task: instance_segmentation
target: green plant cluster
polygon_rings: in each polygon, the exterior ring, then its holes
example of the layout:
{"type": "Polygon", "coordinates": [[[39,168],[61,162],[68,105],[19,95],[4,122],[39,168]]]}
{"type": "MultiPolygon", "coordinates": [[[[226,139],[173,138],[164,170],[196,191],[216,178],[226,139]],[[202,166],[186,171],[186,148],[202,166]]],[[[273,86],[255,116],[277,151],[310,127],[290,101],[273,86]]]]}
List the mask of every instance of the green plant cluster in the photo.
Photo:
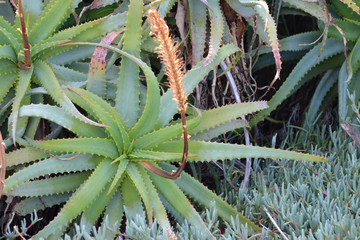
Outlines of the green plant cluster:
{"type": "MultiPolygon", "coordinates": [[[[87,9],[112,14],[89,21],[82,21],[79,5],[83,1],[63,0],[24,0],[13,6],[10,1],[1,2],[0,19],[0,109],[1,131],[8,149],[1,165],[8,167],[2,195],[21,198],[13,208],[23,216],[54,205],[64,204],[56,217],[32,238],[58,239],[75,228],[75,237],[91,239],[90,232],[96,222],[102,226],[92,232],[96,239],[110,239],[122,234],[119,229],[123,216],[127,220],[125,234],[138,237],[173,237],[203,239],[225,238],[275,235],[265,229],[273,224],[262,211],[263,206],[267,207],[287,235],[317,234],[316,229],[303,233],[300,226],[319,229],[329,234],[341,234],[333,226],[335,220],[322,227],[323,216],[307,205],[314,196],[325,210],[339,211],[339,206],[328,199],[347,183],[329,185],[327,180],[345,176],[348,172],[338,164],[326,165],[327,159],[323,156],[333,152],[341,153],[333,134],[328,148],[312,150],[312,155],[294,151],[247,145],[227,144],[211,141],[214,137],[239,128],[250,127],[248,122],[238,118],[260,111],[250,125],[254,125],[262,117],[267,116],[288,96],[310,78],[328,70],[324,77],[335,76],[346,68],[355,75],[358,66],[355,49],[349,56],[351,61],[345,62],[343,41],[324,38],[325,46],[303,47],[307,52],[269,103],[262,101],[232,104],[208,110],[201,110],[189,105],[186,115],[186,125],[175,117],[179,110],[172,89],[163,87],[163,72],[168,72],[167,66],[160,66],[153,59],[160,50],[150,34],[151,28],[146,16],[149,9],[158,9],[162,18],[177,4],[175,0],[146,1],[140,0],[120,1],[94,1],[87,9]],[[188,161],[198,163],[239,158],[272,158],[279,163],[271,165],[267,160],[264,169],[256,159],[253,178],[255,184],[246,192],[235,193],[224,189],[224,200],[186,172],[177,180],[164,178],[176,170],[176,164],[182,164],[186,155],[188,161]],[[40,119],[50,122],[48,131],[41,133],[40,119]],[[212,209],[202,216],[193,206],[197,205],[212,209]],[[172,228],[169,213],[179,222],[178,231],[172,228]],[[224,234],[218,231],[219,218],[227,227],[224,234]],[[181,139],[185,130],[191,135],[190,139],[181,139]],[[279,159],[302,161],[293,164],[279,159]],[[299,215],[296,206],[307,211],[299,215]],[[315,219],[307,220],[309,214],[317,215],[315,219]],[[314,55],[322,53],[315,62],[314,55]],[[272,185],[269,193],[266,183],[272,185]],[[342,64],[342,69],[332,69],[342,64]],[[74,15],[75,21],[67,20],[74,15]],[[315,187],[319,192],[308,190],[315,187]]],[[[226,58],[243,52],[232,41],[219,0],[190,0],[187,7],[193,66],[179,79],[185,86],[180,91],[187,97],[205,77],[226,58]]],[[[268,6],[264,1],[230,0],[226,2],[233,11],[248,19],[248,24],[268,46],[267,50],[260,49],[260,54],[270,53],[276,64],[275,81],[280,75],[281,64],[280,51],[297,51],[299,47],[292,42],[317,37],[320,33],[309,33],[282,39],[280,49],[275,22],[269,12],[268,6]]],[[[340,222],[340,227],[356,237],[358,229],[348,222],[340,222]]],[[[352,209],[358,202],[351,202],[350,191],[336,197],[349,202],[352,209]]],[[[346,91],[353,92],[357,85],[346,81],[346,91]]],[[[26,235],[27,228],[24,222],[21,232],[26,235]]],[[[38,221],[35,212],[31,225],[38,221]]],[[[359,101],[356,93],[351,102],[359,101]]],[[[346,167],[345,156],[339,155],[346,167]]],[[[331,31],[330,23],[323,29],[331,31]]],[[[333,155],[330,161],[340,161],[333,155]]],[[[304,149],[313,149],[307,143],[304,149]]],[[[354,163],[349,168],[359,167],[354,163]]],[[[325,13],[319,9],[318,15],[325,13]]],[[[315,109],[310,115],[319,112],[315,109]]],[[[10,229],[9,236],[15,233],[10,229]]]]}

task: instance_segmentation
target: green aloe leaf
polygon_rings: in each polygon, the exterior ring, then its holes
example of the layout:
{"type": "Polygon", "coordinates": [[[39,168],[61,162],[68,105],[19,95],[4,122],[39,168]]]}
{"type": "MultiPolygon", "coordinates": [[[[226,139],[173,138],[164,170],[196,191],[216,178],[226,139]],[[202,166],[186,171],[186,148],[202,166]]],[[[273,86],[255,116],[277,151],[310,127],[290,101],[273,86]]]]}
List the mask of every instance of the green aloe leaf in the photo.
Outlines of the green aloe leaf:
{"type": "Polygon", "coordinates": [[[23,148],[10,152],[6,154],[6,163],[7,167],[9,167],[27,163],[43,159],[49,157],[49,154],[43,152],[32,148],[23,148]]]}
{"type": "Polygon", "coordinates": [[[53,34],[56,30],[58,26],[62,24],[69,16],[72,10],[72,6],[73,0],[51,0],[46,6],[39,17],[37,19],[34,25],[28,35],[30,44],[34,45],[42,40],[47,38],[53,34]]]}
{"type": "MultiPolygon", "coordinates": [[[[12,74],[3,75],[5,76],[0,76],[1,78],[0,96],[0,103],[2,103],[5,97],[8,93],[10,89],[15,82],[18,78],[18,75],[15,73],[10,73],[12,74]]],[[[1,60],[0,63],[1,65],[1,60]]]]}
{"type": "Polygon", "coordinates": [[[9,177],[5,181],[5,186],[3,192],[5,194],[12,189],[16,187],[25,182],[38,177],[52,174],[57,173],[68,173],[78,171],[84,171],[94,169],[98,163],[103,157],[93,156],[86,154],[80,154],[80,155],[71,160],[59,160],[62,159],[68,159],[69,157],[73,157],[76,155],[61,155],[56,158],[49,158],[33,164],[17,172],[9,177]]]}
{"type": "Polygon", "coordinates": [[[23,216],[33,213],[35,211],[43,210],[47,208],[49,208],[55,205],[58,205],[62,203],[67,201],[71,195],[72,194],[66,193],[64,194],[59,194],[47,196],[39,197],[35,197],[27,198],[18,203],[14,206],[14,211],[18,214],[22,215],[23,216]]]}
{"type": "Polygon", "coordinates": [[[32,67],[28,70],[20,70],[20,77],[16,90],[14,101],[12,107],[12,114],[13,118],[12,129],[12,133],[14,144],[15,146],[16,128],[16,127],[18,119],[18,113],[23,99],[27,90],[28,90],[32,76],[33,71],[33,67],[32,67]]]}
{"type": "MultiPolygon", "coordinates": [[[[155,146],[166,141],[176,138],[180,136],[182,132],[182,123],[178,123],[178,124],[173,125],[157,130],[135,140],[134,143],[134,149],[140,149],[145,150],[150,149],[155,146]]],[[[199,116],[187,121],[187,129],[191,129],[199,125],[200,121],[200,116],[199,116]]]]}
{"type": "Polygon", "coordinates": [[[280,88],[268,102],[270,107],[266,109],[259,112],[250,122],[251,126],[260,121],[264,119],[263,117],[268,115],[288,97],[295,87],[300,86],[301,80],[309,71],[317,66],[322,62],[335,55],[343,52],[343,43],[340,41],[332,39],[327,39],[325,47],[320,57],[317,57],[321,47],[321,43],[318,44],[305,55],[298,63],[285,81],[280,88]]]}
{"type": "Polygon", "coordinates": [[[70,100],[65,94],[58,82],[56,77],[50,66],[46,63],[38,60],[34,64],[34,73],[38,79],[39,79],[43,86],[52,97],[57,102],[67,111],[79,119],[87,123],[92,124],[98,126],[104,126],[93,121],[87,118],[80,113],[73,104],[70,100]]]}
{"type": "MultiPolygon", "coordinates": [[[[104,124],[108,125],[110,127],[105,129],[109,134],[115,142],[119,151],[127,149],[129,147],[130,143],[128,132],[125,121],[121,117],[109,103],[108,103],[98,96],[88,91],[82,89],[76,88],[68,88],[77,94],[87,103],[90,108],[94,113],[97,119],[104,124]]],[[[121,152],[118,153],[121,154],[121,152]]]]}
{"type": "MultiPolygon", "coordinates": [[[[133,127],[139,117],[139,72],[138,65],[126,57],[122,57],[117,87],[115,106],[116,110],[122,115],[129,126],[133,127]]],[[[134,0],[130,2],[124,36],[123,50],[138,58],[140,57],[141,32],[141,28],[143,13],[143,0],[134,0]]]]}
{"type": "Polygon", "coordinates": [[[99,163],[99,164],[87,180],[73,195],[60,212],[56,218],[52,221],[42,230],[35,236],[35,239],[45,238],[46,239],[58,239],[67,225],[83,211],[88,208],[104,189],[106,185],[111,179],[115,173],[116,169],[110,165],[111,159],[105,159],[99,163]]]}
{"type": "Polygon", "coordinates": [[[28,139],[26,140],[34,147],[46,151],[62,153],[88,153],[112,158],[113,160],[119,156],[118,153],[117,148],[115,144],[112,140],[104,138],[74,138],[72,139],[58,139],[43,141],[35,141],[28,139]]]}
{"type": "MultiPolygon", "coordinates": [[[[189,154],[193,154],[195,156],[188,161],[212,161],[229,159],[240,158],[261,158],[284,159],[302,161],[322,162],[326,162],[329,160],[324,157],[313,155],[295,152],[278,149],[254,146],[229,144],[210,142],[205,142],[195,141],[189,140],[189,154]]],[[[180,153],[183,151],[181,145],[182,141],[169,141],[158,146],[153,149],[159,151],[165,151],[169,152],[180,153]]]]}
{"type": "Polygon", "coordinates": [[[192,128],[189,132],[190,135],[194,135],[198,134],[215,127],[226,123],[230,121],[245,115],[264,109],[268,108],[267,102],[263,101],[255,102],[240,103],[228,105],[222,107],[216,108],[209,110],[201,112],[201,119],[199,125],[193,129],[192,128]]]}
{"type": "Polygon", "coordinates": [[[16,53],[15,53],[13,48],[11,46],[3,45],[4,46],[0,46],[0,59],[6,59],[12,61],[13,63],[17,63],[17,58],[16,53]]]}
{"type": "Polygon", "coordinates": [[[207,12],[207,6],[200,1],[188,1],[189,15],[189,22],[190,20],[189,27],[191,32],[192,50],[192,64],[195,65],[200,62],[203,58],[204,54],[206,37],[207,12]]]}
{"type": "Polygon", "coordinates": [[[162,178],[150,172],[150,176],[155,186],[158,190],[176,211],[190,223],[205,235],[207,239],[214,239],[214,238],[209,231],[200,216],[191,204],[185,195],[175,183],[174,181],[167,179],[162,178]]]}
{"type": "Polygon", "coordinates": [[[85,137],[107,137],[103,129],[92,125],[85,124],[74,116],[58,107],[49,105],[37,104],[32,104],[30,105],[22,106],[19,111],[19,117],[31,117],[29,116],[42,118],[56,123],[64,127],[78,135],[85,137]]]}
{"type": "MultiPolygon", "coordinates": [[[[236,218],[238,215],[242,224],[246,224],[250,227],[257,232],[261,232],[261,228],[245,217],[238,212],[232,207],[218,196],[208,189],[203,185],[188,174],[183,172],[180,179],[178,179],[174,182],[188,195],[192,198],[206,207],[209,208],[212,201],[215,201],[216,210],[220,217],[229,222],[231,222],[231,218],[236,218]]],[[[171,164],[161,163],[160,166],[164,168],[167,171],[171,171],[175,169],[171,164]]]]}
{"type": "Polygon", "coordinates": [[[88,172],[82,172],[74,174],[58,176],[39,180],[29,181],[31,182],[26,182],[8,192],[8,196],[30,197],[41,196],[45,196],[55,194],[66,193],[75,191],[80,185],[82,183],[89,177],[90,173],[88,172]]]}

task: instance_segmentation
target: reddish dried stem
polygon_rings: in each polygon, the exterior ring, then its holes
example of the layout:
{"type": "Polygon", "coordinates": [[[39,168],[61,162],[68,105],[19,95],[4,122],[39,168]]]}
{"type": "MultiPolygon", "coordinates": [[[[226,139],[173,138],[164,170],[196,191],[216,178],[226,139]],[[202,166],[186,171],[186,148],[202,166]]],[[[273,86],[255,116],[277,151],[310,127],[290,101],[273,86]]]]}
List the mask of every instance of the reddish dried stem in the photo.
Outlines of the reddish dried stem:
{"type": "Polygon", "coordinates": [[[26,70],[30,69],[31,67],[31,56],[30,45],[28,40],[27,31],[24,18],[24,14],[22,4],[22,0],[18,0],[18,4],[19,16],[21,27],[22,39],[23,37],[24,52],[25,58],[24,63],[20,62],[18,64],[21,69],[26,70]]]}

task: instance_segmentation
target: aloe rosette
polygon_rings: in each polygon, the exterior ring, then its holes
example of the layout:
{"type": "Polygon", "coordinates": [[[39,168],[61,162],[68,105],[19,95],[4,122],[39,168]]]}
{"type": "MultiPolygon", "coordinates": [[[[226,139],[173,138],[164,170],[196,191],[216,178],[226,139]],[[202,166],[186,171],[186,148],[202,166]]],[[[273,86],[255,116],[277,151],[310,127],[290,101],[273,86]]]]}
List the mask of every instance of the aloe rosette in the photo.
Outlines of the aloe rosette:
{"type": "MultiPolygon", "coordinates": [[[[14,169],[14,173],[5,180],[4,195],[26,197],[24,201],[16,206],[16,210],[25,214],[34,209],[42,209],[45,202],[50,206],[66,202],[56,217],[33,238],[57,239],[64,233],[73,220],[80,216],[80,224],[88,229],[102,216],[108,216],[108,226],[114,226],[116,222],[120,223],[124,214],[129,220],[144,211],[150,224],[155,220],[166,231],[172,231],[166,208],[179,220],[185,219],[211,240],[213,237],[199,214],[193,206],[189,198],[208,208],[214,200],[219,216],[227,221],[238,216],[241,222],[248,225],[254,232],[260,232],[261,228],[245,217],[187,173],[183,172],[178,180],[165,179],[149,169],[158,169],[170,172],[176,168],[172,163],[182,161],[184,139],[181,139],[184,124],[173,119],[178,110],[178,106],[170,89],[161,95],[158,81],[150,66],[140,59],[142,18],[144,6],[141,0],[133,0],[129,4],[122,48],[110,46],[108,39],[100,44],[92,44],[112,51],[122,57],[121,63],[117,76],[112,82],[118,88],[112,101],[106,101],[92,84],[107,85],[104,78],[93,79],[85,86],[92,91],[73,86],[67,87],[64,92],[71,102],[79,106],[88,118],[106,127],[102,128],[83,122],[68,111],[63,111],[60,107],[41,104],[33,104],[20,107],[18,114],[20,119],[27,117],[36,117],[46,119],[66,128],[76,134],[76,138],[35,141],[26,137],[17,139],[24,147],[6,154],[7,166],[14,169]],[[139,67],[145,76],[146,82],[146,93],[141,93],[144,86],[139,80],[139,67]],[[146,96],[143,102],[140,96],[146,96]],[[52,176],[47,178],[41,176],[52,176]]],[[[254,102],[228,105],[214,109],[202,111],[189,107],[186,123],[189,136],[188,161],[204,162],[237,158],[274,158],[320,162],[326,162],[326,158],[318,156],[262,147],[210,142],[212,137],[236,128],[247,126],[246,122],[236,120],[241,116],[267,108],[267,102],[254,102]]],[[[199,82],[225,58],[239,51],[238,47],[230,44],[220,47],[216,55],[210,59],[204,59],[185,74],[183,80],[185,95],[190,94],[199,82]]],[[[114,238],[115,232],[108,230],[106,234],[106,239],[114,238]]],[[[100,58],[97,53],[94,58],[100,58]]]]}
{"type": "MultiPolygon", "coordinates": [[[[65,110],[82,121],[96,125],[100,125],[81,114],[62,90],[63,85],[80,85],[84,82],[81,74],[71,69],[63,67],[63,65],[89,57],[93,51],[93,47],[83,47],[80,52],[77,46],[57,46],[70,41],[94,41],[108,32],[118,29],[125,24],[126,13],[118,14],[85,23],[72,27],[58,30],[71,15],[75,8],[81,1],[66,0],[36,1],[24,0],[18,2],[16,14],[11,10],[10,1],[1,2],[0,7],[8,10],[3,12],[4,16],[0,16],[0,74],[1,80],[0,97],[1,109],[0,122],[3,123],[10,112],[9,130],[15,142],[15,137],[25,134],[29,137],[33,137],[34,131],[26,131],[28,121],[24,119],[18,123],[18,115],[21,105],[42,101],[43,99],[30,99],[29,89],[42,94],[46,93],[65,110]],[[6,110],[11,106],[11,111],[6,110]]],[[[35,130],[39,122],[33,121],[29,123],[35,130]]]]}

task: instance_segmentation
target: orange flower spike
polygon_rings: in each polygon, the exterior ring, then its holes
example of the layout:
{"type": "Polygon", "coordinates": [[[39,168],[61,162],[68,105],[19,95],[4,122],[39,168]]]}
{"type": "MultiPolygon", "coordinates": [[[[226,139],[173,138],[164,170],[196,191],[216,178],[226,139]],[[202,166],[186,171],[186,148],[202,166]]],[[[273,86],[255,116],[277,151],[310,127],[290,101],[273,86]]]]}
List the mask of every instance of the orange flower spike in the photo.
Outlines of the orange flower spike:
{"type": "Polygon", "coordinates": [[[182,68],[183,70],[184,63],[180,57],[180,53],[178,45],[174,41],[170,34],[169,29],[166,23],[163,19],[159,17],[158,10],[152,9],[148,11],[147,17],[151,25],[151,34],[155,36],[157,41],[159,45],[156,49],[157,54],[158,53],[161,60],[166,67],[165,73],[168,78],[170,88],[173,90],[174,98],[178,105],[178,110],[181,112],[185,112],[187,107],[186,98],[183,85],[183,78],[184,74],[182,68]]]}

